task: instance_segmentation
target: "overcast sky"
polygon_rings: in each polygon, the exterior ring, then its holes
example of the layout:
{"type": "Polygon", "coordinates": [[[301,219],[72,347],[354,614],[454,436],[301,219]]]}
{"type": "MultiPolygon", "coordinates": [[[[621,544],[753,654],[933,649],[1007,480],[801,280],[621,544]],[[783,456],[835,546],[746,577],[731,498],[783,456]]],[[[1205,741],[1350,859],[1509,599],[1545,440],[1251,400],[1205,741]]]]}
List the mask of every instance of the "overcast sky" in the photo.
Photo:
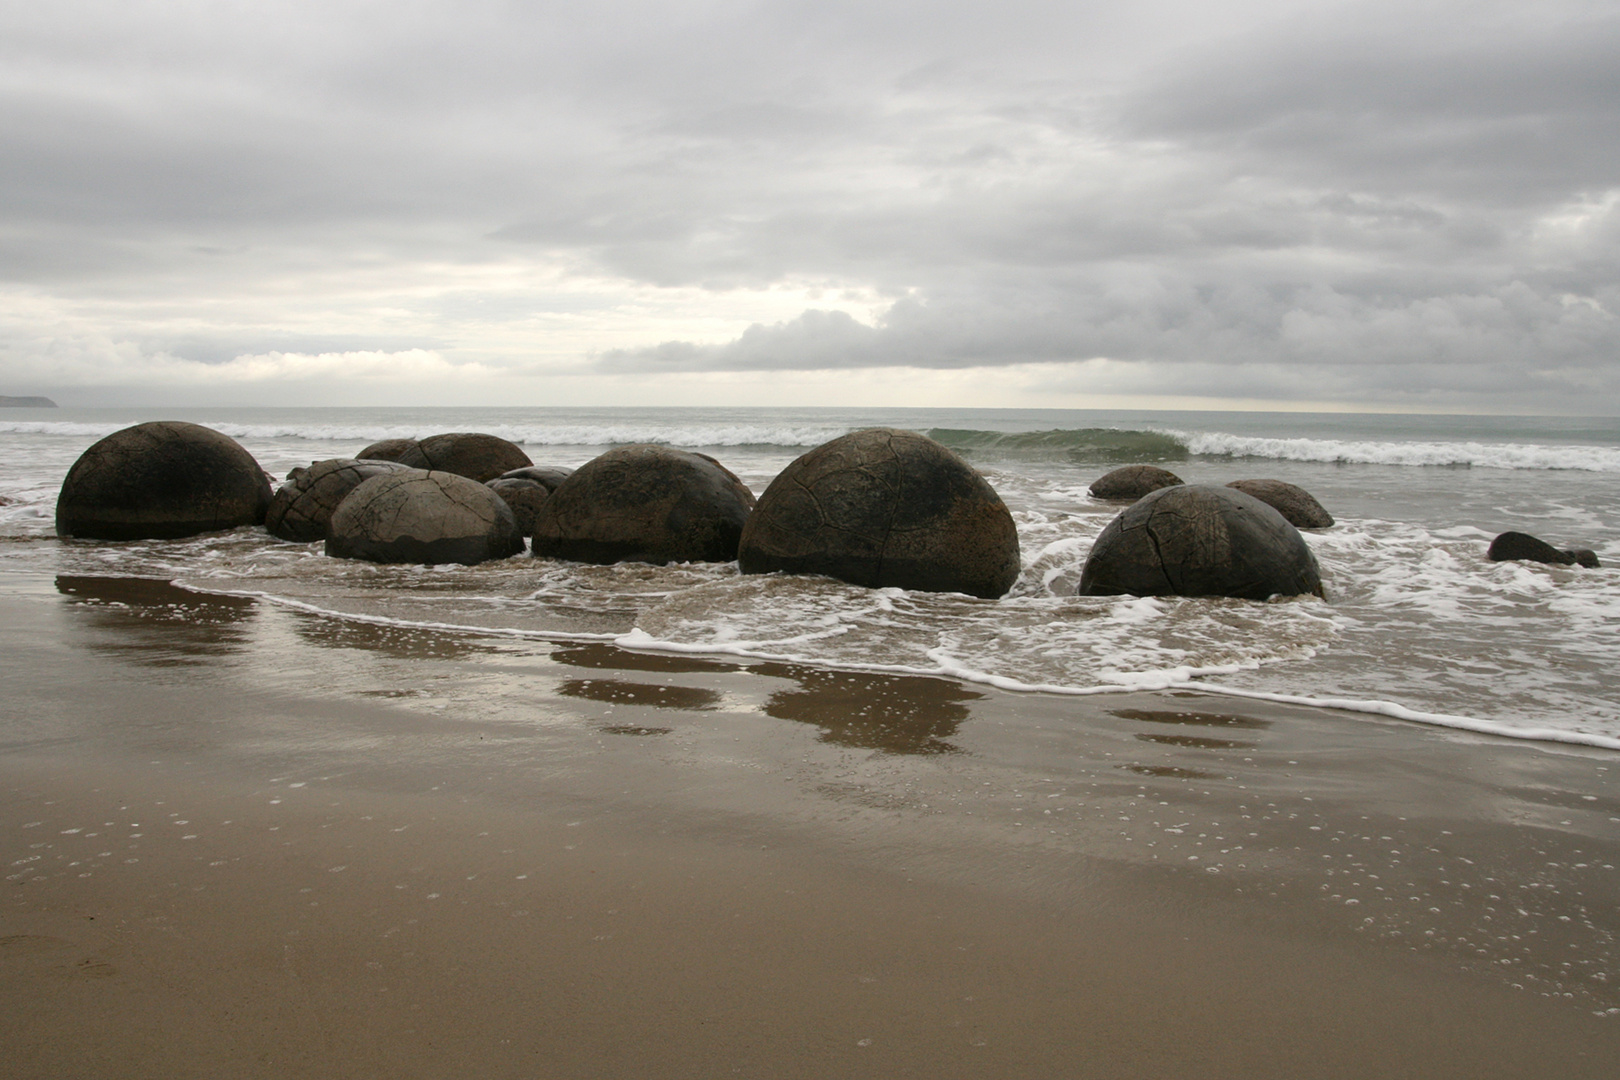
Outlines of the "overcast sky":
{"type": "Polygon", "coordinates": [[[1620,413],[1620,1],[1298,3],[1261,0],[662,2],[107,2],[0,0],[0,393],[48,393],[63,403],[600,404],[1164,405],[1620,413]]]}

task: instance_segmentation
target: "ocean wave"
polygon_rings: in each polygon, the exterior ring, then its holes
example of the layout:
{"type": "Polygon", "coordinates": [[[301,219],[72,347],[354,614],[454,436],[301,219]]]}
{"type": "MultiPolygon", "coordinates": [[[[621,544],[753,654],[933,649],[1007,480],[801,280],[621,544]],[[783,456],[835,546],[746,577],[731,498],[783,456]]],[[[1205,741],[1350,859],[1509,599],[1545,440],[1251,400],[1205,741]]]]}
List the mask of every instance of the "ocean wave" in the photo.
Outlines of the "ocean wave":
{"type": "Polygon", "coordinates": [[[1175,432],[1192,454],[1204,457],[1244,458],[1399,466],[1473,467],[1518,470],[1565,470],[1620,473],[1620,447],[1585,445],[1552,445],[1520,443],[1369,441],[1243,436],[1217,432],[1175,432]]]}
{"type": "Polygon", "coordinates": [[[1156,431],[1106,428],[1060,429],[1026,432],[1006,432],[979,430],[934,428],[925,432],[928,436],[955,450],[998,452],[1011,455],[1060,452],[1073,459],[1126,462],[1142,462],[1186,459],[1189,454],[1188,446],[1180,437],[1156,431]]]}

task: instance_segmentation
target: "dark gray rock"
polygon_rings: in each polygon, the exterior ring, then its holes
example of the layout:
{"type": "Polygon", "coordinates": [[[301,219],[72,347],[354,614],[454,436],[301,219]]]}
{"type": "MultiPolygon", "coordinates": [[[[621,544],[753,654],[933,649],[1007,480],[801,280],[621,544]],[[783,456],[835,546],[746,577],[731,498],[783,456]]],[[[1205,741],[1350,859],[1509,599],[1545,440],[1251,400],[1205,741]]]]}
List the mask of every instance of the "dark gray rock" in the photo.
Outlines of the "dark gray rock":
{"type": "Polygon", "coordinates": [[[1136,500],[1153,491],[1185,483],[1180,478],[1167,470],[1151,465],[1127,465],[1109,472],[1092,483],[1089,490],[1093,497],[1114,501],[1136,500]]]}
{"type": "Polygon", "coordinates": [[[385,460],[328,459],[294,469],[272,498],[266,517],[266,528],[271,534],[285,540],[307,543],[325,538],[330,520],[337,507],[352,490],[368,478],[410,468],[399,463],[385,460]]]}
{"type": "Polygon", "coordinates": [[[1534,536],[1509,530],[1494,538],[1488,549],[1487,556],[1491,561],[1532,561],[1553,565],[1578,565],[1588,568],[1599,568],[1600,564],[1594,552],[1588,549],[1574,549],[1560,550],[1534,536]]]}
{"type": "Polygon", "coordinates": [[[1082,571],[1078,595],[1217,596],[1262,600],[1274,595],[1324,594],[1317,562],[1298,530],[1271,506],[1238,490],[1206,485],[1179,485],[1152,492],[1121,512],[1100,534],[1082,571]]]}
{"type": "Polygon", "coordinates": [[[550,489],[537,480],[519,477],[503,477],[488,482],[487,486],[501,497],[512,511],[521,534],[525,536],[533,535],[540,508],[549,497],[550,489]]]}
{"type": "Polygon", "coordinates": [[[56,509],[56,531],[63,536],[113,540],[177,538],[264,522],[271,496],[269,480],[252,456],[231,438],[209,428],[176,420],[143,423],[114,433],[94,444],[73,464],[63,483],[56,509]]]}
{"type": "Polygon", "coordinates": [[[354,488],[333,513],[325,548],[327,555],[385,563],[458,564],[469,565],[522,552],[523,540],[511,511],[501,497],[481,483],[450,473],[404,469],[368,478],[354,488]]]}
{"type": "Polygon", "coordinates": [[[561,467],[531,465],[510,470],[502,474],[498,479],[519,479],[535,481],[545,486],[548,492],[553,490],[575,470],[561,467]]]}
{"type": "Polygon", "coordinates": [[[368,446],[355,455],[355,459],[399,461],[405,453],[417,446],[417,440],[408,438],[384,439],[368,446]]]}
{"type": "Polygon", "coordinates": [[[576,469],[551,494],[538,511],[533,540],[533,554],[600,564],[633,561],[659,564],[688,561],[727,562],[737,557],[738,540],[755,500],[747,486],[710,456],[654,445],[632,445],[611,450],[576,469]]]}
{"type": "Polygon", "coordinates": [[[739,560],[743,573],[784,572],[827,575],[856,585],[965,593],[990,599],[1007,593],[1021,568],[1016,528],[1004,503],[982,476],[948,448],[918,433],[888,429],[870,429],[845,435],[807,453],[788,466],[767,488],[743,532],[739,560]]]}
{"type": "Polygon", "coordinates": [[[484,483],[514,469],[531,466],[532,462],[525,452],[515,444],[497,436],[481,433],[446,433],[432,436],[405,450],[397,460],[419,469],[450,472],[484,483]]]}
{"type": "Polygon", "coordinates": [[[1248,494],[1273,507],[1297,528],[1326,528],[1334,525],[1334,519],[1309,492],[1293,484],[1273,479],[1246,479],[1229,482],[1227,486],[1248,494]]]}

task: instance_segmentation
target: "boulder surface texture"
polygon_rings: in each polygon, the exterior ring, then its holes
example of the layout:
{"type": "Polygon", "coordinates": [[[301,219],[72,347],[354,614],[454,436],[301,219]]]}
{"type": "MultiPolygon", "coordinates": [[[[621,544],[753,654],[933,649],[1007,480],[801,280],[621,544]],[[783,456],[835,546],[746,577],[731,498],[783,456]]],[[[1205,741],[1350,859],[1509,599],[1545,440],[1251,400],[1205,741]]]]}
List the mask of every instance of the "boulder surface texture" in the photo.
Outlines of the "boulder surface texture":
{"type": "Polygon", "coordinates": [[[724,562],[737,558],[738,541],[754,503],[753,494],[738,478],[709,456],[657,445],[633,445],[614,449],[582,465],[558,485],[537,511],[533,545],[533,554],[604,565],[624,561],[660,564],[690,561],[724,562]]]}
{"type": "Polygon", "coordinates": [[[1531,535],[1509,530],[1494,538],[1488,550],[1487,557],[1492,561],[1526,560],[1555,565],[1579,565],[1589,568],[1597,568],[1601,565],[1594,552],[1588,549],[1575,549],[1561,550],[1531,535]]]}
{"type": "Polygon", "coordinates": [[[1324,594],[1317,562],[1298,530],[1270,505],[1233,488],[1204,485],[1181,485],[1152,492],[1121,512],[1100,534],[1083,569],[1078,595],[1217,596],[1262,600],[1274,595],[1324,594]]]}
{"type": "Polygon", "coordinates": [[[403,469],[369,477],[353,489],[332,514],[325,550],[328,555],[384,563],[458,564],[469,565],[522,552],[523,542],[510,508],[484,484],[450,473],[403,469]]]}
{"type": "Polygon", "coordinates": [[[366,447],[354,456],[358,459],[399,461],[403,455],[417,445],[417,440],[409,438],[384,439],[366,447]]]}
{"type": "Polygon", "coordinates": [[[269,480],[254,458],[233,439],[209,428],[181,421],[159,421],[140,424],[111,434],[88,448],[67,472],[56,507],[56,532],[63,536],[113,540],[177,538],[264,522],[271,496],[269,480]]]}
{"type": "Polygon", "coordinates": [[[1244,479],[1230,482],[1227,486],[1253,496],[1277,510],[1292,524],[1298,528],[1327,528],[1335,524],[1334,519],[1309,492],[1295,485],[1274,479],[1244,479]]]}
{"type": "Polygon", "coordinates": [[[1127,465],[1109,472],[1092,483],[1089,489],[1091,495],[1097,498],[1109,500],[1136,500],[1153,491],[1185,483],[1182,479],[1167,470],[1151,465],[1127,465]]]}
{"type": "Polygon", "coordinates": [[[572,469],[561,467],[532,465],[509,470],[496,479],[518,479],[534,481],[543,485],[548,492],[553,490],[572,473],[572,469]]]}
{"type": "Polygon", "coordinates": [[[521,535],[528,536],[533,534],[540,508],[549,497],[551,489],[539,481],[518,477],[503,477],[488,482],[487,486],[504,500],[512,511],[521,535]]]}
{"type": "Polygon", "coordinates": [[[515,444],[497,436],[480,433],[448,433],[429,437],[404,450],[396,460],[419,469],[450,472],[484,483],[500,476],[507,471],[533,464],[525,452],[515,444]]]}
{"type": "Polygon", "coordinates": [[[743,573],[785,572],[826,575],[860,586],[964,593],[985,598],[1001,597],[1013,586],[1021,567],[1016,529],[1006,505],[981,475],[947,447],[918,433],[889,429],[870,429],[847,434],[807,453],[788,466],[767,488],[743,532],[739,561],[743,573]]]}
{"type": "Polygon", "coordinates": [[[265,522],[267,530],[273,535],[285,540],[307,543],[325,538],[332,514],[350,492],[367,478],[408,469],[403,464],[384,460],[362,460],[339,458],[314,462],[307,468],[295,469],[272,497],[265,522]]]}

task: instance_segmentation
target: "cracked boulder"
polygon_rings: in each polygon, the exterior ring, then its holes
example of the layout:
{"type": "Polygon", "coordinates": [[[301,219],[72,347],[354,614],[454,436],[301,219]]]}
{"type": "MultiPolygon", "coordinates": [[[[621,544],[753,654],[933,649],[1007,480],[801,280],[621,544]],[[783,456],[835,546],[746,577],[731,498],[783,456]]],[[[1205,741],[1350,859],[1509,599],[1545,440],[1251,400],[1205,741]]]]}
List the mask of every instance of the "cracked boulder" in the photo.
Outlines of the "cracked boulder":
{"type": "Polygon", "coordinates": [[[405,465],[385,460],[361,460],[341,458],[314,462],[308,467],[293,470],[271,500],[265,523],[267,531],[281,539],[305,543],[323,539],[334,512],[348,494],[366,479],[407,469],[405,465]]]}
{"type": "Polygon", "coordinates": [[[402,456],[417,445],[417,440],[410,438],[394,438],[381,440],[366,447],[354,456],[358,459],[399,461],[402,456]]]}
{"type": "Polygon", "coordinates": [[[1588,568],[1597,568],[1601,565],[1594,552],[1589,549],[1558,549],[1538,538],[1525,533],[1510,531],[1494,537],[1486,556],[1492,561],[1508,561],[1519,560],[1532,561],[1552,565],[1578,565],[1588,568]]]}
{"type": "Polygon", "coordinates": [[[523,552],[524,543],[512,513],[500,496],[481,483],[447,472],[402,469],[367,478],[352,490],[332,515],[325,549],[327,555],[382,563],[459,564],[470,565],[523,552]]]}
{"type": "Polygon", "coordinates": [[[1138,464],[1124,466],[1110,472],[1099,478],[1090,485],[1089,492],[1093,497],[1113,501],[1136,500],[1155,490],[1185,483],[1182,479],[1169,471],[1155,466],[1138,464]]]}
{"type": "Polygon", "coordinates": [[[633,445],[614,449],[584,464],[564,479],[538,509],[533,536],[533,554],[605,565],[625,561],[661,564],[692,561],[723,562],[737,558],[738,541],[755,501],[750,489],[711,456],[654,445],[633,445]]]}
{"type": "Polygon", "coordinates": [[[514,443],[494,435],[479,433],[446,433],[432,436],[404,449],[396,459],[402,463],[420,469],[455,473],[483,484],[509,471],[534,464],[525,452],[514,443]]]}
{"type": "Polygon", "coordinates": [[[1016,527],[1004,503],[985,479],[950,449],[918,433],[889,429],[866,429],[835,439],[793,461],[767,488],[743,532],[739,561],[744,574],[784,572],[825,575],[862,586],[965,593],[984,598],[1000,597],[1010,589],[1021,568],[1016,527]]]}
{"type": "Polygon", "coordinates": [[[1334,525],[1335,520],[1310,493],[1295,485],[1274,479],[1246,479],[1229,482],[1226,486],[1246,493],[1273,507],[1297,528],[1326,528],[1334,525]]]}
{"type": "Polygon", "coordinates": [[[62,486],[56,508],[56,532],[63,536],[111,540],[168,539],[263,523],[271,499],[269,480],[252,456],[233,439],[209,428],[179,421],[146,422],[114,433],[93,444],[71,467],[62,486]]]}
{"type": "Polygon", "coordinates": [[[1121,512],[1099,535],[1083,569],[1078,595],[1219,596],[1263,601],[1274,595],[1324,594],[1318,565],[1303,537],[1275,508],[1234,488],[1203,485],[1179,485],[1152,492],[1121,512]]]}

